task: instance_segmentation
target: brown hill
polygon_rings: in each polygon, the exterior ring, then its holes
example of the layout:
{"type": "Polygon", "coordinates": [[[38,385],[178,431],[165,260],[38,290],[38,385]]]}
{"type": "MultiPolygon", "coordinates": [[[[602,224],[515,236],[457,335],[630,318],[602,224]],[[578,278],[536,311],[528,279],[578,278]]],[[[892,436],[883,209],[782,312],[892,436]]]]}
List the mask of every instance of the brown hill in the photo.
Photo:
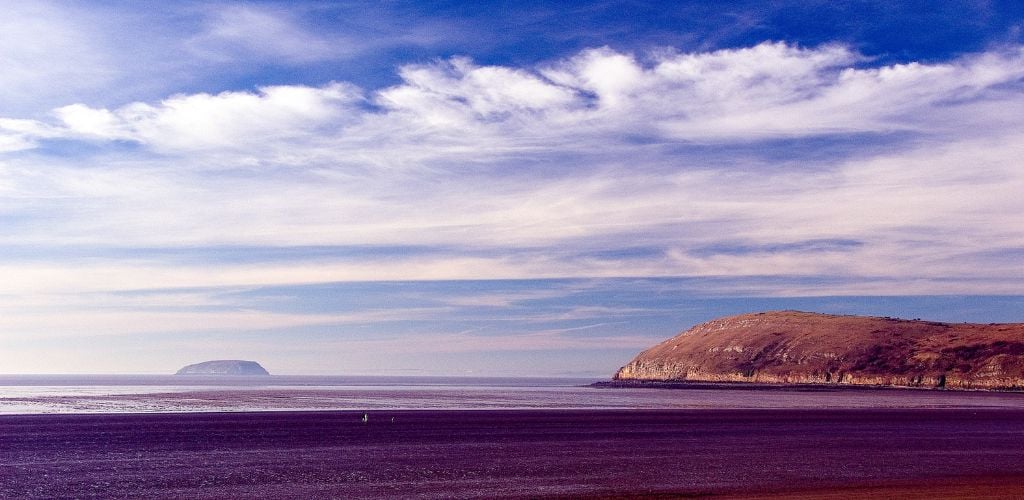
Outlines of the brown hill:
{"type": "Polygon", "coordinates": [[[641,353],[615,374],[614,379],[620,381],[665,381],[744,382],[778,384],[838,384],[949,388],[960,389],[1024,389],[1024,324],[956,324],[889,318],[829,315],[792,311],[747,314],[719,319],[698,325],[641,353]]]}

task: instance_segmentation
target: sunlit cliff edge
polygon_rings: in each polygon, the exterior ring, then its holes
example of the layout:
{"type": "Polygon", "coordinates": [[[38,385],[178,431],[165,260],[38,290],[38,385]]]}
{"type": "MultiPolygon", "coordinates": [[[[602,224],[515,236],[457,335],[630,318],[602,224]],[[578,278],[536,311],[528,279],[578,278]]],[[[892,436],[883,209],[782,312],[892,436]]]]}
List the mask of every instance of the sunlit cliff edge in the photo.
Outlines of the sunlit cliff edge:
{"type": "Polygon", "coordinates": [[[732,316],[703,323],[642,352],[614,375],[614,381],[639,381],[742,382],[766,384],[817,384],[918,387],[927,388],[1024,390],[1024,323],[1000,324],[946,323],[878,317],[844,316],[791,311],[775,311],[732,316]]]}

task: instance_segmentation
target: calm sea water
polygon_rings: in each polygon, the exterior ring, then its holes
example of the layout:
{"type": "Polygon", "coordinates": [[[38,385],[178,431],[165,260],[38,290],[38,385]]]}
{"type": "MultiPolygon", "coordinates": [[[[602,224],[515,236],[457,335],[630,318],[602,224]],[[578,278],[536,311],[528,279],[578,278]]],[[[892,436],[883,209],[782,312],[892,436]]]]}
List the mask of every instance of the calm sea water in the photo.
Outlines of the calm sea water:
{"type": "Polygon", "coordinates": [[[0,376],[0,414],[252,411],[421,409],[599,409],[834,408],[1024,408],[1024,393],[953,392],[912,390],[803,390],[793,389],[747,390],[709,388],[689,389],[607,388],[590,387],[594,379],[305,376],[219,377],[189,376],[0,376]]]}

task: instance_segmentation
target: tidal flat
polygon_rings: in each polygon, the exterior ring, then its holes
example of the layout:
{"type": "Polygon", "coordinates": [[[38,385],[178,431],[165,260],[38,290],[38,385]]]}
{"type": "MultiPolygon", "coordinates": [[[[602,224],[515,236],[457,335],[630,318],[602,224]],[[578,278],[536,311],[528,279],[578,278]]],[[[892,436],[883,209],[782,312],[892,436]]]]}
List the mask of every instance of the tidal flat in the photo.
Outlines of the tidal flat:
{"type": "Polygon", "coordinates": [[[820,497],[840,498],[966,496],[1011,497],[1024,493],[1024,410],[1008,408],[839,409],[543,410],[370,410],[365,424],[359,411],[8,415],[0,416],[0,498],[229,498],[252,497],[281,498],[508,498],[653,497],[706,496],[727,498],[820,497]]]}

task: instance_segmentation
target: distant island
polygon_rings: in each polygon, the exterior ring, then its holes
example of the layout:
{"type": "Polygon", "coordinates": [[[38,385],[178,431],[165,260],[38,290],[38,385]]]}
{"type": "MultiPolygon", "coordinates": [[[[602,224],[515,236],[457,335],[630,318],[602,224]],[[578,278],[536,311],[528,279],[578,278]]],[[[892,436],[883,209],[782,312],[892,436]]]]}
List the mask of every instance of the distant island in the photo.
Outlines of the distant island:
{"type": "Polygon", "coordinates": [[[270,375],[259,363],[254,361],[236,360],[213,360],[186,366],[177,371],[175,375],[270,375]]]}
{"type": "Polygon", "coordinates": [[[612,385],[626,385],[656,382],[673,382],[844,385],[968,389],[1024,390],[1024,324],[995,324],[946,323],[883,317],[843,316],[793,311],[775,311],[732,316],[703,323],[642,352],[614,374],[612,385]]]}

